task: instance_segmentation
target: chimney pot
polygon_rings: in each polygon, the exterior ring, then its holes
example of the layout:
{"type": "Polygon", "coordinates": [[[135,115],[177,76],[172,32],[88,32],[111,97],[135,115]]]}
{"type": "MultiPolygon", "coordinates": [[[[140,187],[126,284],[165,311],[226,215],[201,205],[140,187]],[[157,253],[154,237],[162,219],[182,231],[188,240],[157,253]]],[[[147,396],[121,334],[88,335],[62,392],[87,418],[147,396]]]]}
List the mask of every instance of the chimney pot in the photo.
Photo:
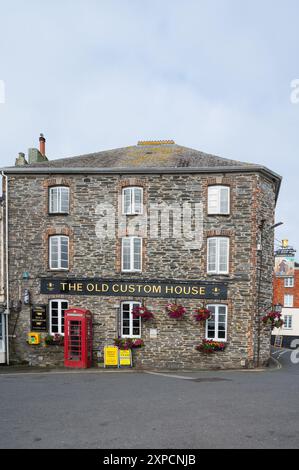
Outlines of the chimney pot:
{"type": "Polygon", "coordinates": [[[41,133],[39,138],[40,146],[40,153],[44,156],[46,155],[45,150],[45,146],[46,140],[43,134],[41,133]]]}

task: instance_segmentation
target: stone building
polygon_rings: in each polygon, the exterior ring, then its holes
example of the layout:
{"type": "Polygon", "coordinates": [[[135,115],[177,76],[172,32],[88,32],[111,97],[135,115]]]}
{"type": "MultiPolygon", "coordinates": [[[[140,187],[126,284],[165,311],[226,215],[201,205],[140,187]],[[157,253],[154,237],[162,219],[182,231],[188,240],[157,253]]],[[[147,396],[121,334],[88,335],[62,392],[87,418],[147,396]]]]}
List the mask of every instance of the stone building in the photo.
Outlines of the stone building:
{"type": "Polygon", "coordinates": [[[260,325],[259,309],[272,300],[273,232],[270,228],[274,222],[275,205],[282,179],[264,166],[225,159],[178,145],[171,141],[156,141],[140,142],[134,146],[68,158],[48,160],[45,154],[45,139],[41,134],[39,150],[30,148],[28,160],[20,153],[15,166],[2,169],[8,184],[4,195],[5,211],[8,204],[9,235],[6,248],[8,253],[10,361],[44,365],[63,363],[62,346],[28,345],[26,336],[32,329],[32,313],[36,306],[44,306],[46,316],[41,331],[42,340],[46,335],[64,334],[64,311],[69,306],[89,309],[93,315],[93,341],[94,359],[101,360],[104,345],[112,345],[115,338],[143,338],[144,347],[134,350],[134,365],[140,368],[245,368],[268,362],[271,330],[260,325]],[[195,349],[206,339],[224,345],[226,349],[208,354],[195,349]],[[141,304],[154,314],[154,319],[147,322],[133,316],[132,309],[141,304]],[[187,310],[182,319],[171,318],[166,310],[168,304],[182,306],[187,310]],[[195,321],[195,310],[204,307],[212,313],[208,321],[195,321]],[[261,229],[263,231],[262,272],[259,276],[261,229]]]}

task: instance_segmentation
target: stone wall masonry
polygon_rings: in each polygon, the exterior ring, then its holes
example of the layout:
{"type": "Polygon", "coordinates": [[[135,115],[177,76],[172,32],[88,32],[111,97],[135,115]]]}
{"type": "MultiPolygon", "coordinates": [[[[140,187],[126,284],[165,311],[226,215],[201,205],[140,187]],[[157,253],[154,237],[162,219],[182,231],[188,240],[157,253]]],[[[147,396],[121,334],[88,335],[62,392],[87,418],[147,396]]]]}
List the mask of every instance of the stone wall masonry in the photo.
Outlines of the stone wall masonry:
{"type": "MultiPolygon", "coordinates": [[[[61,278],[98,277],[109,278],[198,280],[223,281],[228,282],[228,345],[225,352],[207,355],[197,352],[194,347],[205,337],[205,327],[192,319],[193,310],[200,304],[193,300],[180,301],[188,310],[187,318],[181,321],[169,319],[164,309],[169,299],[145,299],[122,297],[65,296],[72,306],[87,308],[93,312],[94,330],[94,358],[97,349],[111,343],[118,334],[118,311],[121,301],[130,300],[143,301],[151,307],[156,315],[155,323],[144,324],[142,335],[146,348],[133,352],[136,368],[228,368],[253,367],[256,361],[257,345],[257,307],[256,303],[258,255],[256,251],[258,224],[263,217],[270,226],[274,218],[274,189],[272,184],[257,174],[241,174],[207,176],[199,175],[149,175],[132,178],[115,175],[71,175],[52,178],[41,176],[9,176],[9,250],[10,294],[15,306],[22,297],[24,288],[29,288],[32,304],[48,304],[50,299],[61,296],[40,295],[40,277],[61,278]],[[147,203],[203,203],[203,208],[207,207],[207,187],[214,181],[231,186],[232,205],[231,216],[209,216],[204,212],[204,235],[202,248],[186,246],[184,240],[172,238],[144,240],[144,264],[142,273],[120,273],[120,241],[116,239],[99,239],[96,235],[96,227],[100,216],[97,212],[97,204],[106,203],[118,208],[118,199],[122,188],[133,181],[144,188],[147,203]],[[230,236],[230,275],[208,275],[206,271],[207,235],[224,234],[230,236]],[[68,232],[71,239],[70,272],[54,272],[49,270],[47,256],[47,238],[49,234],[68,232]],[[49,216],[47,208],[48,187],[62,182],[69,185],[71,193],[71,203],[70,214],[66,216],[49,216]],[[158,328],[158,339],[150,339],[149,328],[158,328]],[[24,271],[30,272],[30,278],[27,282],[21,278],[24,271]]],[[[34,365],[62,364],[62,350],[42,346],[36,347],[27,345],[26,340],[30,327],[30,308],[23,305],[20,312],[12,312],[9,331],[17,336],[11,340],[11,357],[14,362],[26,361],[34,365]]],[[[262,279],[262,294],[264,301],[272,302],[271,271],[273,239],[269,234],[265,254],[265,266],[262,279]]],[[[269,356],[268,332],[261,332],[261,361],[266,362],[269,356]]]]}

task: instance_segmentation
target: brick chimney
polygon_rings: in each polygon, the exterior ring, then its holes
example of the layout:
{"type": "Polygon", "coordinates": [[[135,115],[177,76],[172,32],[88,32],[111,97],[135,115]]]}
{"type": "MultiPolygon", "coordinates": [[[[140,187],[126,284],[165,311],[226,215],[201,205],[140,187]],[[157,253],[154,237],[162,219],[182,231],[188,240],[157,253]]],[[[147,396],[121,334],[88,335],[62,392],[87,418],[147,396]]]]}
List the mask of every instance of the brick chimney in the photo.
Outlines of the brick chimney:
{"type": "Polygon", "coordinates": [[[39,142],[40,146],[39,150],[35,148],[30,148],[28,151],[28,158],[29,164],[35,163],[48,161],[48,158],[46,157],[45,150],[45,146],[46,140],[43,134],[40,134],[39,142]]]}
{"type": "Polygon", "coordinates": [[[39,138],[40,148],[40,153],[44,156],[46,155],[45,150],[45,146],[46,140],[43,134],[41,133],[39,138]]]}

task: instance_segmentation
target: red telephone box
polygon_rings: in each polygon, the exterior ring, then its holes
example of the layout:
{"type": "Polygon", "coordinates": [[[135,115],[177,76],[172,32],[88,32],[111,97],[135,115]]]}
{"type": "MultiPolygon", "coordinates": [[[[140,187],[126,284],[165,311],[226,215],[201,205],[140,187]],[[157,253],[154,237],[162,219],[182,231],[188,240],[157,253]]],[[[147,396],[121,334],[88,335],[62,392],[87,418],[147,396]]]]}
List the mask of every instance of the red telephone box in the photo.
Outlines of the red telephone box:
{"type": "Polygon", "coordinates": [[[92,315],[90,311],[76,308],[71,308],[66,310],[64,320],[65,326],[64,349],[64,364],[66,367],[81,368],[87,368],[91,367],[92,361],[92,315]]]}

